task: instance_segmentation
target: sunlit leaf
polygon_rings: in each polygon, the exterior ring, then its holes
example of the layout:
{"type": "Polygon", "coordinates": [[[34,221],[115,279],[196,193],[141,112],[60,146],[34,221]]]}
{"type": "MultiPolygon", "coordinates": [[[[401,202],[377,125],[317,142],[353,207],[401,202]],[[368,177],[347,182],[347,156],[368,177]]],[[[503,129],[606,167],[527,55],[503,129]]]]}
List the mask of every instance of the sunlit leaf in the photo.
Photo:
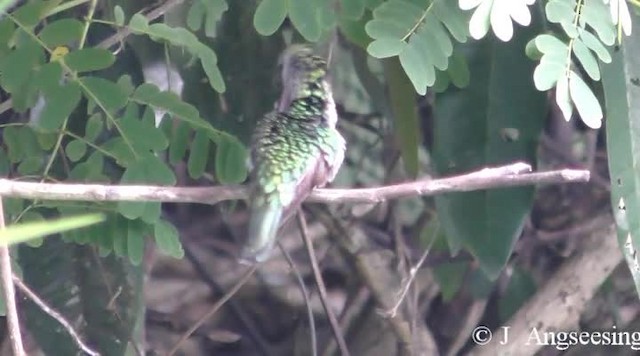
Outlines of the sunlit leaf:
{"type": "Polygon", "coordinates": [[[31,239],[37,238],[65,231],[79,228],[98,223],[104,221],[104,215],[100,214],[91,214],[73,217],[68,217],[46,221],[12,225],[0,230],[0,245],[5,246],[27,241],[31,239]]]}

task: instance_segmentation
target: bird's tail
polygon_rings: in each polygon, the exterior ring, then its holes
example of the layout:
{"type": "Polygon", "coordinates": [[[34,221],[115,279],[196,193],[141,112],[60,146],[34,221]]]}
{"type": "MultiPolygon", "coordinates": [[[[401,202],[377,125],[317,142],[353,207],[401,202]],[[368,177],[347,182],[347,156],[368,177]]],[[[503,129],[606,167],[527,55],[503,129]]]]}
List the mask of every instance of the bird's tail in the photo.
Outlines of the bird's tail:
{"type": "Polygon", "coordinates": [[[265,261],[269,256],[276,240],[276,234],[280,225],[283,211],[282,205],[277,202],[270,202],[258,203],[254,202],[251,206],[248,237],[240,255],[240,261],[246,264],[253,264],[265,261]]]}

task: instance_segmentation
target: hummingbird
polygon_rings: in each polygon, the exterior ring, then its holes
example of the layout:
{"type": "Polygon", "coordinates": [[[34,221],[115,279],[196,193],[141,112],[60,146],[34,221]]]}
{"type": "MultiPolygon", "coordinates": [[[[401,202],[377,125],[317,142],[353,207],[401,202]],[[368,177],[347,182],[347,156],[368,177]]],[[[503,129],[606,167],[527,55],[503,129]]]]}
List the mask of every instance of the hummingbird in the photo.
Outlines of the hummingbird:
{"type": "Polygon", "coordinates": [[[336,128],[338,117],[328,78],[327,62],[322,58],[313,54],[312,49],[305,45],[293,45],[284,51],[279,60],[281,67],[282,92],[274,111],[267,114],[258,122],[251,139],[250,172],[251,184],[249,202],[250,217],[247,240],[240,254],[240,261],[249,264],[259,263],[268,259],[275,243],[278,230],[282,223],[295,213],[302,202],[314,188],[323,186],[334,179],[343,161],[347,142],[336,128]]]}

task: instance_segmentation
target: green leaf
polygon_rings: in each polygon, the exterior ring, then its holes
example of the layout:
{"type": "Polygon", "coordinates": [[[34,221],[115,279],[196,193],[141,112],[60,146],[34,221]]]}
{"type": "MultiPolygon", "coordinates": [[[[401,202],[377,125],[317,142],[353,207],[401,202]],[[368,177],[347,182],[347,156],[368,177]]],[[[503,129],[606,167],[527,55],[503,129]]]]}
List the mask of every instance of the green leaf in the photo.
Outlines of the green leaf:
{"type": "Polygon", "coordinates": [[[184,251],[180,242],[177,229],[169,222],[164,220],[160,220],[154,226],[154,234],[156,243],[161,252],[169,256],[180,259],[184,257],[184,251]]]}
{"type": "Polygon", "coordinates": [[[129,259],[133,265],[140,265],[142,261],[144,256],[144,252],[145,236],[149,229],[148,225],[143,222],[139,220],[132,220],[134,221],[129,221],[128,226],[126,240],[127,238],[127,252],[129,259]]]}
{"type": "Polygon", "coordinates": [[[168,142],[162,131],[151,122],[139,119],[137,109],[134,113],[130,113],[126,114],[118,121],[121,129],[127,137],[135,138],[132,143],[133,146],[137,153],[142,153],[150,151],[159,151],[167,147],[168,142]]]}
{"type": "Polygon", "coordinates": [[[12,45],[12,39],[15,33],[16,28],[14,23],[7,18],[3,18],[5,19],[0,20],[0,57],[4,57],[5,55],[13,50],[12,45]]]}
{"type": "Polygon", "coordinates": [[[21,25],[25,27],[30,29],[36,26],[44,16],[47,8],[47,2],[41,1],[32,1],[22,6],[15,11],[12,15],[21,25]]]}
{"type": "Polygon", "coordinates": [[[187,164],[187,168],[189,176],[194,179],[201,177],[204,173],[209,154],[209,149],[210,143],[209,139],[206,134],[202,131],[197,131],[191,146],[190,153],[187,164]]]}
{"type": "Polygon", "coordinates": [[[536,291],[536,283],[530,273],[520,268],[514,268],[513,272],[510,277],[509,282],[503,295],[498,300],[498,309],[501,323],[504,323],[508,321],[511,316],[515,314],[520,308],[536,291]]]}
{"type": "MultiPolygon", "coordinates": [[[[141,155],[138,160],[129,165],[121,177],[120,184],[148,184],[173,185],[177,182],[174,173],[156,156],[150,153],[146,153],[141,155]]],[[[145,212],[147,202],[129,201],[122,201],[117,204],[119,212],[128,219],[136,219],[142,216],[145,212]]]]}
{"type": "Polygon", "coordinates": [[[66,146],[65,152],[66,152],[68,158],[73,162],[77,162],[85,155],[87,147],[85,143],[79,140],[71,140],[66,146]]]}
{"type": "Polygon", "coordinates": [[[57,141],[58,137],[58,133],[56,132],[51,132],[49,133],[38,131],[35,132],[37,139],[40,148],[46,151],[47,150],[51,150],[55,145],[57,141]]]}
{"type": "Polygon", "coordinates": [[[53,48],[62,45],[68,45],[75,41],[79,40],[82,34],[83,27],[83,23],[76,19],[70,18],[65,18],[49,23],[40,31],[38,35],[43,43],[49,48],[53,48]]]}
{"type": "Polygon", "coordinates": [[[16,163],[25,158],[30,157],[42,157],[42,152],[39,147],[37,136],[31,128],[27,126],[18,127],[14,126],[10,126],[3,129],[3,141],[7,147],[9,160],[13,163],[16,163]]]}
{"type": "Polygon", "coordinates": [[[125,14],[123,9],[120,5],[116,5],[114,8],[114,19],[115,23],[119,26],[123,26],[125,23],[125,14]]]}
{"type": "Polygon", "coordinates": [[[84,72],[100,70],[110,67],[115,61],[115,56],[108,50],[100,48],[84,48],[69,53],[63,57],[64,63],[76,72],[84,72]]]}
{"type": "Polygon", "coordinates": [[[460,53],[454,52],[450,59],[449,67],[447,69],[447,73],[451,81],[456,87],[460,88],[464,88],[468,86],[470,82],[470,72],[467,63],[465,59],[460,53]]]}
{"type": "Polygon", "coordinates": [[[11,163],[16,163],[21,160],[24,155],[20,141],[17,135],[21,128],[13,126],[9,126],[3,129],[3,143],[6,145],[7,149],[8,158],[11,163]]]}
{"type": "Polygon", "coordinates": [[[0,176],[6,177],[9,176],[10,171],[11,167],[11,164],[5,151],[4,148],[0,147],[0,176]]]}
{"type": "Polygon", "coordinates": [[[596,53],[600,60],[605,63],[611,63],[611,56],[606,48],[594,35],[587,31],[582,31],[580,34],[580,38],[587,47],[596,53]]]}
{"type": "Polygon", "coordinates": [[[193,106],[183,101],[174,93],[166,91],[160,91],[154,84],[143,84],[135,90],[131,99],[136,102],[154,107],[165,111],[172,115],[174,119],[183,121],[188,123],[195,129],[199,128],[204,129],[215,136],[223,134],[214,128],[206,121],[200,117],[197,109],[193,106]]]}
{"type": "Polygon", "coordinates": [[[49,235],[98,223],[104,221],[104,215],[100,214],[89,214],[81,216],[69,217],[39,222],[34,222],[22,224],[11,225],[0,231],[0,246],[6,246],[27,241],[32,239],[49,235]]]}
{"type": "Polygon", "coordinates": [[[225,0],[198,0],[204,5],[205,23],[205,35],[210,38],[214,38],[216,36],[218,24],[222,17],[224,13],[228,10],[229,6],[225,0]]]}
{"type": "Polygon", "coordinates": [[[222,77],[222,75],[217,66],[217,58],[214,52],[210,48],[205,45],[200,45],[194,53],[199,57],[204,71],[208,78],[209,82],[213,89],[220,93],[224,93],[226,89],[225,83],[222,77]]]}
{"type": "Polygon", "coordinates": [[[113,250],[116,255],[120,257],[124,257],[127,256],[128,236],[128,227],[130,220],[126,219],[118,214],[111,222],[110,227],[111,232],[112,230],[112,236],[113,250]]]}
{"type": "Polygon", "coordinates": [[[112,113],[124,107],[128,100],[128,96],[123,92],[119,86],[111,81],[98,77],[93,77],[87,76],[79,79],[83,86],[82,88],[87,98],[94,102],[99,106],[105,109],[107,112],[112,113]]]}
{"type": "Polygon", "coordinates": [[[460,289],[464,281],[464,278],[468,270],[468,263],[462,262],[454,262],[450,263],[444,263],[433,268],[434,276],[442,293],[442,297],[445,302],[451,301],[460,289]]]}
{"type": "Polygon", "coordinates": [[[12,95],[13,108],[17,111],[21,113],[35,104],[37,97],[37,84],[32,80],[35,73],[34,69],[44,63],[44,54],[42,49],[36,44],[29,43],[12,51],[1,60],[0,65],[0,86],[12,95]]]}
{"type": "Polygon", "coordinates": [[[222,184],[236,184],[241,183],[247,178],[247,170],[246,165],[247,153],[244,146],[240,142],[235,139],[225,138],[227,139],[222,139],[217,142],[215,162],[215,171],[218,181],[222,184]]]}
{"type": "Polygon", "coordinates": [[[320,37],[322,29],[317,15],[319,11],[318,1],[311,0],[309,1],[292,1],[288,2],[289,9],[289,17],[293,25],[306,40],[313,42],[317,41],[320,37]]]}
{"type": "Polygon", "coordinates": [[[102,153],[98,151],[94,151],[85,161],[76,165],[73,168],[70,173],[70,178],[77,181],[92,182],[92,183],[101,182],[111,183],[109,177],[105,176],[103,172],[104,166],[104,157],[102,153]]]}
{"type": "Polygon", "coordinates": [[[450,36],[453,35],[458,41],[465,42],[467,37],[466,22],[466,15],[456,6],[446,1],[436,1],[430,4],[419,2],[411,2],[403,0],[392,0],[381,3],[373,12],[373,19],[369,21],[365,27],[367,34],[375,40],[368,46],[368,51],[372,56],[381,58],[398,55],[403,68],[419,94],[425,94],[427,87],[434,85],[436,78],[436,69],[445,71],[448,66],[448,59],[454,51],[450,36]]]}
{"type": "Polygon", "coordinates": [[[145,209],[143,213],[140,217],[141,220],[152,225],[158,222],[162,213],[161,202],[146,202],[145,209]]]}
{"type": "Polygon", "coordinates": [[[104,143],[101,147],[112,155],[116,157],[117,164],[123,167],[126,167],[132,164],[135,160],[134,154],[126,143],[122,137],[116,137],[111,139],[104,143]]]}
{"type": "Polygon", "coordinates": [[[198,1],[194,1],[187,14],[186,22],[188,27],[193,31],[198,31],[202,26],[203,21],[204,17],[205,8],[202,2],[198,1]]]}
{"type": "Polygon", "coordinates": [[[166,164],[166,163],[155,155],[151,154],[146,155],[141,157],[141,160],[143,160],[147,178],[150,183],[169,186],[172,186],[176,184],[176,178],[174,173],[166,164]]]}
{"type": "Polygon", "coordinates": [[[40,67],[36,74],[37,86],[41,90],[45,96],[57,90],[61,85],[62,76],[63,72],[62,68],[59,62],[55,61],[46,64],[40,67]]]}
{"type": "Polygon", "coordinates": [[[345,18],[353,20],[357,20],[361,18],[364,12],[365,4],[365,0],[341,0],[340,2],[342,14],[345,18]]]}
{"type": "Polygon", "coordinates": [[[118,79],[117,84],[124,93],[124,94],[128,96],[132,94],[134,92],[135,88],[132,82],[132,79],[130,75],[124,74],[118,79]]]}
{"type": "Polygon", "coordinates": [[[569,77],[563,75],[558,81],[556,87],[556,102],[562,113],[564,117],[567,121],[571,119],[573,112],[573,108],[570,96],[569,89],[569,77]]]}
{"type": "MultiPolygon", "coordinates": [[[[538,91],[531,85],[532,63],[525,56],[525,46],[538,29],[530,27],[525,29],[519,29],[512,40],[506,44],[487,38],[482,41],[462,46],[471,72],[472,79],[469,86],[463,90],[455,89],[436,96],[435,107],[435,124],[433,158],[439,175],[446,176],[518,161],[535,162],[537,139],[542,129],[545,112],[545,94],[538,91]],[[519,131],[519,137],[514,140],[505,140],[501,133],[506,127],[519,131]]],[[[534,189],[530,187],[524,187],[441,195],[436,197],[436,206],[439,217],[451,247],[463,246],[476,257],[484,273],[493,278],[497,277],[510,255],[515,242],[519,236],[525,219],[531,207],[534,189]]]]}
{"type": "Polygon", "coordinates": [[[601,41],[606,45],[610,46],[614,44],[615,42],[616,35],[614,30],[615,28],[610,16],[608,6],[601,1],[585,1],[581,9],[581,14],[579,21],[581,27],[585,27],[587,24],[594,29],[601,41]]]}
{"type": "Polygon", "coordinates": [[[435,68],[426,64],[421,54],[416,47],[410,47],[401,53],[399,57],[402,67],[414,86],[416,92],[421,95],[425,95],[427,87],[432,86],[435,82],[436,77],[435,72],[435,68]]]}
{"type": "Polygon", "coordinates": [[[104,119],[102,113],[97,113],[88,118],[86,123],[85,130],[84,138],[91,142],[95,141],[102,131],[104,126],[103,121],[104,119]]]}
{"type": "Polygon", "coordinates": [[[421,133],[416,107],[415,95],[411,83],[403,72],[397,60],[390,60],[384,63],[385,75],[389,88],[389,98],[391,110],[393,114],[394,133],[401,152],[405,170],[410,177],[416,177],[418,172],[418,151],[421,133]]]}
{"type": "Polygon", "coordinates": [[[44,163],[43,157],[39,156],[31,156],[27,157],[19,163],[17,170],[21,175],[31,175],[35,174],[39,172],[44,163]]]}
{"type": "Polygon", "coordinates": [[[253,23],[258,33],[264,36],[269,36],[276,32],[277,30],[285,20],[287,13],[286,0],[262,0],[259,4],[257,8],[253,19],[253,23]]]}
{"type": "Polygon", "coordinates": [[[221,93],[226,90],[225,84],[221,74],[217,66],[217,58],[215,53],[211,48],[200,42],[194,34],[183,28],[179,27],[171,27],[161,23],[157,23],[149,25],[145,17],[139,14],[135,14],[130,21],[129,26],[134,33],[141,34],[146,34],[152,39],[156,41],[165,41],[173,45],[184,47],[193,55],[198,57],[206,74],[210,84],[214,90],[221,93]]]}
{"type": "Polygon", "coordinates": [[[603,113],[598,100],[591,90],[578,74],[570,70],[569,79],[569,91],[572,101],[574,102],[582,121],[591,128],[596,129],[600,128],[602,123],[603,113]]]}
{"type": "MultiPolygon", "coordinates": [[[[147,174],[143,161],[137,161],[127,167],[122,176],[120,182],[121,185],[141,184],[140,185],[151,183],[147,181],[147,174]]],[[[117,204],[117,211],[125,217],[131,220],[136,219],[142,216],[146,208],[146,202],[136,201],[119,201],[117,204]]]]}
{"type": "Polygon", "coordinates": [[[564,43],[555,37],[550,35],[540,35],[535,38],[535,46],[543,55],[539,63],[534,72],[534,82],[537,89],[541,91],[545,91],[551,89],[556,83],[560,77],[566,75],[567,64],[569,49],[568,45],[564,43]]]}
{"type": "Polygon", "coordinates": [[[46,132],[51,132],[60,128],[65,120],[69,117],[79,104],[81,97],[80,87],[75,83],[71,82],[63,86],[58,87],[57,90],[53,90],[45,96],[45,105],[39,118],[37,121],[37,127],[46,132]]]}
{"type": "Polygon", "coordinates": [[[549,21],[555,23],[559,23],[566,22],[570,23],[574,21],[575,15],[574,11],[576,4],[574,0],[569,1],[561,0],[551,0],[546,4],[545,8],[545,12],[549,21]]]}
{"type": "Polygon", "coordinates": [[[593,80],[600,81],[600,72],[597,60],[591,52],[584,43],[579,40],[574,40],[573,45],[573,52],[580,63],[582,67],[593,80]]]}
{"type": "MultiPolygon", "coordinates": [[[[611,179],[611,204],[617,227],[618,240],[624,255],[636,287],[636,291],[640,296],[640,265],[638,259],[638,252],[640,248],[640,186],[640,116],[636,115],[640,108],[640,87],[637,81],[640,76],[640,67],[638,63],[640,56],[640,37],[638,32],[634,31],[630,37],[623,39],[623,44],[619,50],[612,53],[612,62],[601,67],[607,120],[606,129],[609,172],[611,179]]],[[[639,24],[637,17],[633,17],[633,24],[637,29],[639,24]]]]}
{"type": "MultiPolygon", "coordinates": [[[[489,0],[485,0],[481,1],[478,1],[480,4],[473,13],[469,23],[469,32],[471,36],[475,39],[480,39],[484,37],[488,32],[490,27],[490,19],[492,4],[493,1],[489,0]]],[[[466,11],[466,9],[461,4],[461,8],[466,11]]]]}
{"type": "Polygon", "coordinates": [[[186,153],[188,146],[190,135],[191,129],[187,123],[183,121],[178,121],[173,129],[173,132],[169,148],[169,162],[174,165],[182,161],[186,153]]]}
{"type": "MultiPolygon", "coordinates": [[[[44,217],[37,211],[31,210],[23,214],[19,222],[21,223],[40,222],[45,221],[44,217]]],[[[31,247],[39,247],[44,243],[44,238],[36,238],[31,240],[25,241],[25,244],[31,247]]]]}
{"type": "Polygon", "coordinates": [[[140,33],[144,33],[147,31],[149,26],[148,21],[145,17],[145,16],[139,13],[135,13],[131,18],[129,24],[129,26],[135,34],[136,32],[140,33]]]}
{"type": "Polygon", "coordinates": [[[403,50],[407,46],[405,42],[399,39],[391,38],[382,38],[372,42],[368,45],[367,50],[372,57],[379,58],[385,58],[399,55],[403,50]]]}
{"type": "Polygon", "coordinates": [[[367,47],[371,41],[371,38],[367,34],[365,30],[365,23],[369,20],[368,16],[364,16],[363,18],[358,21],[350,21],[344,18],[340,19],[339,27],[342,34],[350,41],[359,46],[363,48],[367,47]]]}

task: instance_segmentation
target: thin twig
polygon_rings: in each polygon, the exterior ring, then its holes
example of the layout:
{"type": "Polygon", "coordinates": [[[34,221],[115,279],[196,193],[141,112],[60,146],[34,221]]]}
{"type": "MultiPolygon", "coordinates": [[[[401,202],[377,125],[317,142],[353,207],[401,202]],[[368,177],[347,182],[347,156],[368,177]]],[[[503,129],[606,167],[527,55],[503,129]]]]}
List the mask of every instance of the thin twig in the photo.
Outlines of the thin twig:
{"type": "MultiPolygon", "coordinates": [[[[391,268],[380,268],[380,258],[378,254],[366,253],[365,239],[357,236],[365,233],[355,224],[345,224],[330,213],[326,207],[313,208],[314,215],[329,229],[329,235],[334,243],[340,247],[340,251],[344,254],[345,259],[363,282],[369,289],[379,309],[388,309],[397,298],[389,288],[389,281],[400,277],[393,273],[391,268]]],[[[414,338],[415,333],[410,329],[410,320],[402,312],[395,318],[385,318],[400,344],[402,354],[438,354],[435,343],[424,337],[414,338]]]]}
{"type": "Polygon", "coordinates": [[[38,296],[19,278],[13,274],[12,279],[15,285],[20,289],[23,294],[37,305],[44,312],[60,323],[64,327],[81,350],[92,356],[99,356],[100,354],[93,350],[82,341],[80,336],[65,318],[59,313],[47,304],[38,296]]]}
{"type": "MultiPolygon", "coordinates": [[[[14,285],[12,279],[12,268],[9,247],[3,245],[0,249],[0,282],[2,285],[4,301],[6,306],[6,313],[9,335],[14,356],[26,356],[21,335],[20,325],[17,310],[14,285]]],[[[0,230],[5,229],[4,213],[3,208],[2,197],[0,194],[0,230]]]]}
{"type": "MultiPolygon", "coordinates": [[[[369,289],[362,287],[347,302],[339,321],[342,330],[349,330],[354,320],[361,314],[363,309],[366,305],[370,297],[369,289]]],[[[337,346],[335,339],[332,338],[322,354],[324,356],[328,356],[335,355],[335,351],[337,346]]]]}
{"type": "Polygon", "coordinates": [[[311,354],[314,356],[318,355],[317,347],[317,343],[315,323],[313,314],[313,310],[311,305],[310,296],[306,288],[304,280],[297,267],[295,263],[288,252],[284,247],[281,242],[281,240],[278,240],[277,244],[285,258],[289,264],[297,280],[300,287],[301,292],[306,305],[309,322],[311,345],[311,354]]]}
{"type": "Polygon", "coordinates": [[[322,305],[328,318],[335,338],[337,342],[342,355],[345,356],[349,356],[349,352],[341,331],[340,326],[332,310],[328,303],[326,288],[323,281],[313,249],[313,245],[307,233],[307,225],[302,210],[300,209],[297,214],[297,220],[304,243],[307,250],[319,295],[322,305]]]}
{"type": "Polygon", "coordinates": [[[184,333],[169,352],[167,356],[171,356],[175,354],[183,342],[189,338],[202,324],[214,314],[237,292],[251,277],[256,270],[258,265],[253,265],[247,270],[230,290],[219,300],[198,320],[184,333]]]}
{"type": "MultiPolygon", "coordinates": [[[[270,356],[274,354],[270,346],[253,324],[251,319],[234,299],[228,301],[228,307],[235,316],[246,329],[249,335],[249,338],[255,342],[256,346],[260,353],[266,356],[270,356]]],[[[184,250],[186,259],[189,261],[196,272],[205,283],[210,288],[214,295],[224,295],[225,291],[210,274],[206,267],[202,265],[198,258],[194,254],[190,245],[187,241],[183,241],[182,245],[184,250]]]]}
{"type": "MultiPolygon", "coordinates": [[[[372,188],[346,189],[315,189],[306,201],[326,203],[378,203],[393,199],[413,197],[417,195],[428,196],[452,192],[460,192],[528,185],[585,182],[589,181],[590,173],[586,170],[572,170],[568,169],[542,172],[530,173],[531,167],[523,162],[492,168],[487,168],[471,173],[440,179],[423,178],[409,182],[372,188]]],[[[214,204],[229,200],[246,199],[248,191],[246,186],[231,185],[204,187],[134,186],[130,185],[67,184],[49,183],[19,182],[0,178],[0,195],[13,198],[56,200],[101,201],[151,201],[214,204]]]]}
{"type": "Polygon", "coordinates": [[[397,315],[397,311],[405,297],[417,274],[421,267],[425,261],[438,235],[438,229],[436,229],[431,240],[429,244],[421,256],[418,262],[410,269],[409,273],[409,277],[401,290],[401,292],[397,301],[392,308],[385,310],[383,313],[385,316],[393,318],[397,315]]]}

